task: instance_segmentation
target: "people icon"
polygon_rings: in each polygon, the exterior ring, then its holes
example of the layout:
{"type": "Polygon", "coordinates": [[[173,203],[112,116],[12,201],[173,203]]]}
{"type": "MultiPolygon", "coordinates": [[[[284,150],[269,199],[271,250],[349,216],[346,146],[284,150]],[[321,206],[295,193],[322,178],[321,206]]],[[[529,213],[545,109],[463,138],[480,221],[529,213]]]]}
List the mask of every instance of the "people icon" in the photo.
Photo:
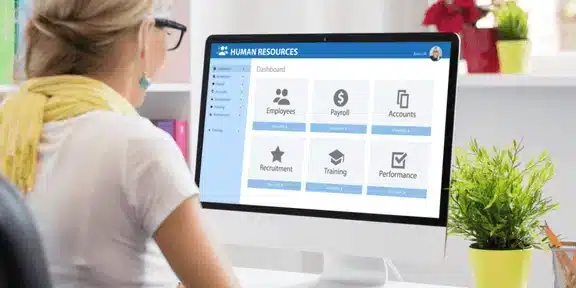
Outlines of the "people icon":
{"type": "Polygon", "coordinates": [[[437,61],[441,59],[442,55],[442,51],[440,47],[436,46],[430,50],[429,56],[432,61],[437,61]]]}
{"type": "Polygon", "coordinates": [[[220,56],[226,56],[228,53],[228,47],[226,46],[220,46],[218,54],[220,56]]]}
{"type": "Polygon", "coordinates": [[[277,97],[272,101],[278,105],[282,105],[282,106],[286,105],[290,105],[290,103],[289,99],[285,98],[288,94],[288,90],[286,89],[276,89],[276,93],[277,97]]]}

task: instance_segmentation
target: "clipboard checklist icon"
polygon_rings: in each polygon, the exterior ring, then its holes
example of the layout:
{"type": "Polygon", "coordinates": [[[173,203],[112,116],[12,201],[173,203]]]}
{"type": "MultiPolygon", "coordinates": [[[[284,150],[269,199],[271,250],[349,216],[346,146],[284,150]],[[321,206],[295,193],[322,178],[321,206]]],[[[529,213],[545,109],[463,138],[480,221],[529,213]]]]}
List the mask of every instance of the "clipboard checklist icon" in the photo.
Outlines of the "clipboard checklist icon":
{"type": "Polygon", "coordinates": [[[410,96],[408,92],[407,94],[407,90],[398,90],[397,93],[397,104],[401,109],[405,109],[409,108],[409,100],[410,96]]]}

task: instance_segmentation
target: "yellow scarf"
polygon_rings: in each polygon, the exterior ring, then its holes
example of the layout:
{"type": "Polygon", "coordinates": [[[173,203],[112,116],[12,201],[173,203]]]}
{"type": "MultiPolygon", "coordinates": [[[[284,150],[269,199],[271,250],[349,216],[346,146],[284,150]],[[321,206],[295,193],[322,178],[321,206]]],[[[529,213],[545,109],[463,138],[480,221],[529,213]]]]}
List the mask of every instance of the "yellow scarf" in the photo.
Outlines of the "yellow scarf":
{"type": "Polygon", "coordinates": [[[135,108],[112,88],[101,82],[87,77],[70,75],[29,79],[25,82],[17,93],[8,97],[0,106],[0,172],[20,188],[22,192],[30,192],[34,186],[37,166],[37,151],[44,123],[64,120],[75,117],[94,110],[104,110],[113,111],[128,115],[137,115],[135,108]]]}

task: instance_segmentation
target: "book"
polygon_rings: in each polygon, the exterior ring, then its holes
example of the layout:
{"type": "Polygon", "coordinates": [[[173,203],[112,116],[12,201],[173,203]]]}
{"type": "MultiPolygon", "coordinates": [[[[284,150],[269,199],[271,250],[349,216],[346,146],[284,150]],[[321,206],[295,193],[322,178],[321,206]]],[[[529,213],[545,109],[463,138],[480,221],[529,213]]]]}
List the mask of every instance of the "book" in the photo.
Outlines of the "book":
{"type": "Polygon", "coordinates": [[[15,50],[15,10],[15,1],[10,0],[8,1],[0,1],[0,84],[11,84],[13,81],[13,70],[15,50]]]}
{"type": "Polygon", "coordinates": [[[188,161],[189,156],[188,143],[188,122],[185,120],[151,120],[153,124],[166,132],[171,135],[180,149],[186,161],[188,161]]]}
{"type": "Polygon", "coordinates": [[[188,124],[186,120],[175,120],[174,123],[174,131],[175,131],[173,136],[177,145],[178,145],[182,152],[184,156],[186,161],[188,162],[188,157],[189,153],[188,148],[188,124]]]}

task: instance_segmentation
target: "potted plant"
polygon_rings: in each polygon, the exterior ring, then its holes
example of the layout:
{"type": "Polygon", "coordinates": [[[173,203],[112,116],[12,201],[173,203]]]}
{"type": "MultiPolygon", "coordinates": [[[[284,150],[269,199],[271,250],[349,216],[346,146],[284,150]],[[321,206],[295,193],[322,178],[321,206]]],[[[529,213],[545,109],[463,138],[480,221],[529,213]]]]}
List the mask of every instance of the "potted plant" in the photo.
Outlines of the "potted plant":
{"type": "Polygon", "coordinates": [[[472,241],[469,251],[469,259],[473,270],[476,288],[526,288],[530,269],[533,249],[543,247],[545,236],[540,218],[558,206],[554,202],[543,194],[543,186],[554,176],[554,166],[546,152],[542,153],[538,158],[527,162],[521,162],[520,157],[522,146],[518,141],[513,141],[512,146],[504,149],[494,148],[490,150],[479,145],[476,140],[471,140],[468,150],[457,150],[450,186],[449,233],[462,236],[472,241]]]}
{"type": "Polygon", "coordinates": [[[496,20],[498,35],[497,47],[501,73],[513,74],[526,72],[528,68],[528,60],[530,56],[531,46],[528,37],[528,14],[513,0],[508,0],[498,4],[494,10],[496,20]]]}
{"type": "Polygon", "coordinates": [[[457,33],[461,36],[462,42],[462,58],[466,61],[466,65],[469,73],[499,73],[499,68],[498,56],[496,47],[497,35],[496,29],[492,28],[478,28],[476,25],[479,20],[485,17],[489,14],[491,8],[478,6],[474,0],[438,0],[426,10],[424,17],[423,25],[435,27],[438,32],[444,32],[457,33]]]}

